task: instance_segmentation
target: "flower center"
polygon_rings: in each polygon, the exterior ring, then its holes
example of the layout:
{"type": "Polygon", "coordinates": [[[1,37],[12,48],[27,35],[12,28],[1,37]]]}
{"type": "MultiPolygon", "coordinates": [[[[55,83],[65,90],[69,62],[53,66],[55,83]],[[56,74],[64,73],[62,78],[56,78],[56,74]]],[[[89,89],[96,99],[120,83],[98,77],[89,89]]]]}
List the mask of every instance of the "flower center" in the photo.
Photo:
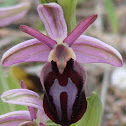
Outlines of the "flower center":
{"type": "Polygon", "coordinates": [[[74,61],[76,58],[74,52],[72,49],[73,48],[70,48],[67,44],[63,43],[61,44],[57,44],[51,52],[50,51],[49,58],[50,63],[52,61],[56,62],[58,69],[60,74],[62,74],[67,64],[67,60],[68,61],[72,58],[74,61]]]}

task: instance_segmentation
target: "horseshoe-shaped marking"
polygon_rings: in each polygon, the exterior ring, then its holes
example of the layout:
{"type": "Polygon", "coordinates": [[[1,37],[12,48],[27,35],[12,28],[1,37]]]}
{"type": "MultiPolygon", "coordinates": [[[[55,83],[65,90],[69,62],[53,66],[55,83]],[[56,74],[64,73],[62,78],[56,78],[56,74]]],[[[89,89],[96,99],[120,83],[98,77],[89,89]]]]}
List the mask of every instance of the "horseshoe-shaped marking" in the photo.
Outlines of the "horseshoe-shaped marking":
{"type": "Polygon", "coordinates": [[[72,82],[70,78],[68,78],[68,84],[65,86],[61,86],[56,78],[55,80],[51,88],[50,87],[49,96],[50,94],[53,98],[53,103],[55,104],[56,108],[59,118],[60,121],[62,117],[62,113],[60,100],[60,96],[62,92],[66,92],[67,94],[67,114],[69,121],[71,118],[72,112],[72,108],[76,98],[77,92],[77,88],[73,82],[72,82]]]}

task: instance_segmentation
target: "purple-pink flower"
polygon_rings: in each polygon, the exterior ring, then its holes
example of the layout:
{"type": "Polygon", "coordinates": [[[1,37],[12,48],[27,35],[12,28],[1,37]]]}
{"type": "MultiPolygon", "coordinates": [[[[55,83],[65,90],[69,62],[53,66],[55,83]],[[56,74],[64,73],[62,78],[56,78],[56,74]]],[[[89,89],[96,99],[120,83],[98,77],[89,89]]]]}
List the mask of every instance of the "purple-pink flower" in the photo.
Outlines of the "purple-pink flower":
{"type": "Polygon", "coordinates": [[[22,81],[21,80],[21,85],[23,89],[14,89],[6,91],[2,93],[1,98],[4,102],[12,104],[24,105],[28,106],[29,111],[24,110],[20,111],[16,111],[5,114],[0,116],[0,126],[19,126],[17,125],[24,126],[32,125],[39,126],[46,126],[45,123],[47,122],[48,118],[44,111],[43,106],[43,102],[39,95],[36,93],[30,90],[26,89],[25,83],[22,81]],[[37,109],[37,113],[36,114],[35,108],[37,109]]]}
{"type": "Polygon", "coordinates": [[[19,3],[19,4],[7,7],[1,7],[0,10],[0,27],[3,27],[12,23],[13,22],[18,20],[22,18],[23,16],[24,18],[24,16],[27,12],[30,7],[30,3],[28,2],[22,2],[24,3],[19,3]]]}
{"type": "Polygon", "coordinates": [[[96,20],[97,16],[97,15],[90,16],[85,19],[67,36],[67,28],[62,9],[58,4],[54,3],[50,3],[48,4],[39,5],[38,8],[38,12],[41,19],[45,26],[48,36],[45,35],[34,29],[24,25],[20,26],[20,29],[25,32],[36,38],[37,39],[34,39],[28,40],[17,45],[12,48],[5,53],[2,58],[2,65],[5,66],[10,66],[10,65],[22,62],[31,62],[35,61],[48,62],[48,58],[51,51],[51,50],[55,50],[56,46],[65,44],[70,48],[72,49],[75,55],[77,61],[81,63],[108,63],[117,66],[122,66],[122,58],[119,52],[115,49],[109,45],[95,38],[83,35],[80,35],[96,20]]]}
{"type": "Polygon", "coordinates": [[[85,89],[86,73],[84,69],[80,63],[107,63],[116,66],[122,66],[123,62],[122,58],[119,52],[115,49],[109,45],[95,38],[84,35],[80,35],[97,19],[97,15],[93,15],[88,17],[78,24],[76,28],[68,35],[67,32],[67,28],[62,9],[59,4],[54,3],[42,4],[38,6],[38,13],[41,19],[45,26],[48,36],[47,36],[36,30],[30,27],[23,25],[19,26],[21,30],[34,37],[34,38],[21,43],[15,46],[10,49],[3,55],[2,60],[2,66],[9,66],[13,64],[24,62],[30,62],[35,61],[48,62],[43,68],[41,72],[41,76],[40,77],[44,92],[44,97],[43,104],[44,110],[48,117],[55,122],[64,126],[68,126],[73,123],[77,121],[82,117],[85,112],[87,107],[87,103],[85,93],[85,89]]]}

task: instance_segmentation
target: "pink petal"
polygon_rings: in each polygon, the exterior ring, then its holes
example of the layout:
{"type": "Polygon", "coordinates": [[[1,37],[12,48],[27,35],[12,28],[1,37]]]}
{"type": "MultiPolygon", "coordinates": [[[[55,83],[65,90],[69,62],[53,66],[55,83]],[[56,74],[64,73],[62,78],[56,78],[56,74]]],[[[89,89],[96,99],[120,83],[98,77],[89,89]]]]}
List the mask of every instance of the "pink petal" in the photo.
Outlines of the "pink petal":
{"type": "MultiPolygon", "coordinates": [[[[30,113],[32,121],[34,119],[36,119],[36,113],[34,108],[30,106],[28,106],[28,109],[30,113]]],[[[23,80],[21,82],[21,86],[23,89],[27,89],[27,88],[23,80]]]]}
{"type": "Polygon", "coordinates": [[[2,65],[5,66],[9,66],[13,64],[24,62],[29,62],[36,61],[47,62],[48,60],[48,56],[51,50],[50,48],[41,42],[36,39],[30,39],[32,40],[28,40],[17,45],[13,47],[6,52],[4,54],[2,58],[2,65]]]}
{"type": "Polygon", "coordinates": [[[37,115],[37,120],[41,121],[39,122],[45,124],[48,120],[48,118],[44,111],[43,109],[43,111],[39,109],[38,108],[37,115]]]}
{"type": "Polygon", "coordinates": [[[40,126],[48,126],[42,123],[40,123],[40,126]]]}
{"type": "Polygon", "coordinates": [[[119,52],[111,46],[95,38],[83,35],[81,35],[75,42],[71,47],[75,53],[76,57],[76,60],[81,63],[106,63],[116,66],[122,66],[123,62],[122,58],[119,52]]]}
{"type": "Polygon", "coordinates": [[[37,122],[33,121],[26,121],[22,123],[17,126],[38,126],[37,122]]]}
{"type": "Polygon", "coordinates": [[[51,38],[57,41],[60,39],[60,40],[64,40],[62,39],[66,38],[67,34],[67,28],[66,23],[64,17],[63,11],[60,5],[59,5],[55,3],[49,3],[47,4],[42,4],[38,6],[38,12],[41,19],[45,26],[47,32],[50,37],[51,38]]]}
{"type": "Polygon", "coordinates": [[[97,16],[98,15],[93,15],[88,17],[78,24],[76,28],[65,38],[63,42],[67,43],[70,47],[74,42],[87,28],[96,20],[97,16]]]}
{"type": "Polygon", "coordinates": [[[56,41],[55,41],[43,34],[37,30],[32,28],[25,25],[21,25],[20,28],[22,31],[34,37],[46,45],[52,49],[56,43],[56,41]]]}
{"type": "Polygon", "coordinates": [[[27,88],[23,80],[21,82],[21,88],[23,89],[27,89],[27,88]]]}
{"type": "Polygon", "coordinates": [[[30,3],[26,2],[22,3],[21,3],[17,5],[10,7],[0,8],[0,27],[3,27],[12,23],[12,22],[24,17],[24,16],[27,12],[30,7],[30,3]]]}
{"type": "Polygon", "coordinates": [[[30,106],[28,106],[28,109],[30,113],[31,117],[32,120],[36,119],[36,113],[34,108],[30,106]]]}
{"type": "Polygon", "coordinates": [[[25,121],[31,121],[31,119],[30,115],[28,111],[13,111],[15,112],[11,112],[0,116],[0,126],[17,126],[21,123],[25,121]]]}
{"type": "Polygon", "coordinates": [[[26,89],[11,89],[13,90],[9,90],[7,91],[2,93],[1,98],[4,102],[12,104],[24,105],[34,107],[39,109],[43,111],[43,107],[42,106],[43,104],[41,99],[39,95],[36,93],[30,90],[26,89]]]}

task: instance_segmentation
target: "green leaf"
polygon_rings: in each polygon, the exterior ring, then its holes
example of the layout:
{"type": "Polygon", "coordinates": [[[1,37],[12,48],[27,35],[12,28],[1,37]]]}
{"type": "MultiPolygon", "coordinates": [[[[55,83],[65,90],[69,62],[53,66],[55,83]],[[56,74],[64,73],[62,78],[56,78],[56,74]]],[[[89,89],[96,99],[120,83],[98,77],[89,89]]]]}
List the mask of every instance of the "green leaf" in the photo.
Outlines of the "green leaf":
{"type": "Polygon", "coordinates": [[[56,2],[58,0],[39,0],[41,4],[53,2],[56,2]]]}
{"type": "Polygon", "coordinates": [[[115,10],[112,0],[104,0],[106,9],[109,19],[112,30],[114,33],[117,33],[119,29],[117,18],[115,12],[115,10]]]}
{"type": "Polygon", "coordinates": [[[79,120],[77,123],[70,125],[73,126],[99,126],[100,124],[102,112],[102,104],[99,96],[94,92],[93,92],[91,97],[88,97],[87,99],[87,103],[88,103],[86,112],[82,118],[83,119],[79,120]]]}
{"type": "Polygon", "coordinates": [[[48,1],[46,0],[40,0],[40,2],[39,0],[40,4],[48,3],[48,1]]]}
{"type": "Polygon", "coordinates": [[[61,126],[57,124],[50,120],[49,119],[46,123],[46,125],[51,126],[61,126]]]}
{"type": "MultiPolygon", "coordinates": [[[[10,67],[8,73],[8,77],[7,78],[8,84],[10,89],[16,89],[21,88],[19,81],[17,80],[13,72],[13,68],[12,70],[13,67],[10,67]]],[[[27,107],[26,106],[16,105],[12,105],[10,106],[14,106],[13,107],[15,111],[18,110],[27,110],[27,107]]]]}
{"type": "MultiPolygon", "coordinates": [[[[10,71],[7,77],[6,77],[4,72],[1,66],[0,67],[0,95],[5,91],[15,88],[20,88],[20,84],[15,80],[11,72],[10,71]]],[[[0,99],[0,115],[13,111],[20,110],[27,110],[27,107],[26,106],[16,105],[9,104],[5,103],[0,99]]]]}
{"type": "Polygon", "coordinates": [[[15,3],[19,0],[2,0],[4,1],[0,1],[0,7],[4,7],[11,6],[15,4],[17,4],[15,3]]]}
{"type": "MultiPolygon", "coordinates": [[[[0,67],[0,95],[5,91],[10,89],[6,78],[4,74],[4,72],[1,66],[0,67]]],[[[14,110],[14,109],[13,105],[12,108],[10,104],[3,103],[3,102],[0,98],[0,109],[1,107],[0,111],[0,115],[5,113],[9,111],[9,112],[14,110]]]]}
{"type": "Polygon", "coordinates": [[[7,78],[9,86],[10,85],[10,89],[14,89],[21,88],[20,83],[19,83],[14,75],[12,70],[13,70],[10,66],[8,73],[8,77],[7,78]],[[11,84],[9,84],[9,83],[10,83],[11,84]]]}

